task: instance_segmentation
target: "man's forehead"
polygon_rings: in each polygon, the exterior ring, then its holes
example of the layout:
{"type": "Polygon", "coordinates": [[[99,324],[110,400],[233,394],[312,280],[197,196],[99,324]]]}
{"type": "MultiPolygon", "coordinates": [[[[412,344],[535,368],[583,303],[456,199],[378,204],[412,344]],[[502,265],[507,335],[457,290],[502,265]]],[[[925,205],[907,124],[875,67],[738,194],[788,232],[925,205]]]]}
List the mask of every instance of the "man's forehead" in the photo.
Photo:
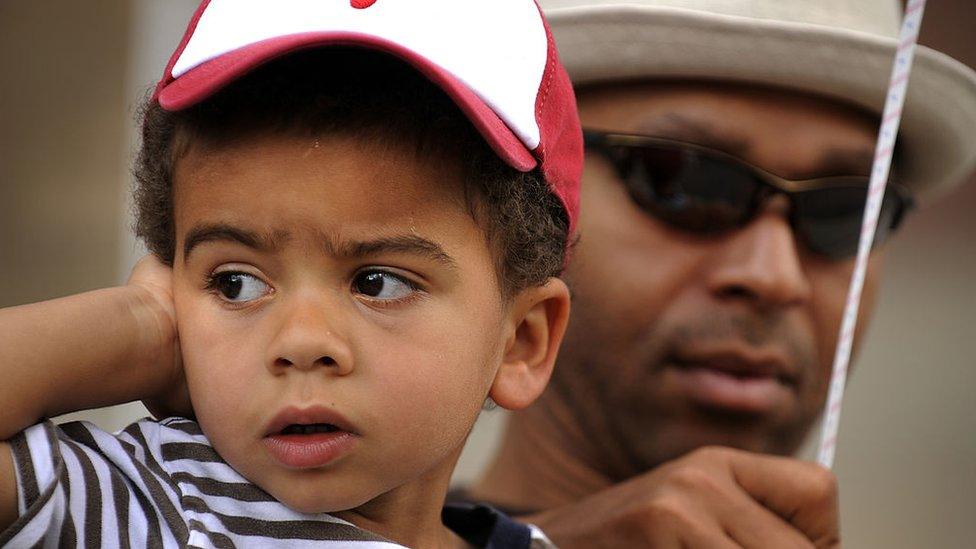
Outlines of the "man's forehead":
{"type": "Polygon", "coordinates": [[[583,127],[613,132],[664,137],[717,149],[790,178],[826,175],[870,173],[877,130],[878,117],[860,108],[838,100],[787,89],[736,83],[720,83],[704,81],[664,81],[614,82],[587,86],[577,90],[583,127]]]}
{"type": "Polygon", "coordinates": [[[721,120],[707,114],[699,114],[670,110],[666,110],[659,112],[647,112],[645,116],[635,118],[634,130],[636,134],[654,136],[665,136],[673,139],[712,147],[737,156],[746,156],[752,146],[753,139],[749,134],[748,129],[736,124],[720,124],[721,120]]]}

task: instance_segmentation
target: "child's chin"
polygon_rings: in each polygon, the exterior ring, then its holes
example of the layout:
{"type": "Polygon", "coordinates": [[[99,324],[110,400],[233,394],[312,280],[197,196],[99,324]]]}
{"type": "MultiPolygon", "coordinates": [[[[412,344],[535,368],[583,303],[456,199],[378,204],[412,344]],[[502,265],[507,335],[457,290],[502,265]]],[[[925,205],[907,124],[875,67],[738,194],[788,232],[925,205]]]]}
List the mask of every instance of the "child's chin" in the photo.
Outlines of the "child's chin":
{"type": "Polygon", "coordinates": [[[330,486],[314,486],[311,482],[304,486],[298,487],[279,487],[274,491],[269,491],[278,501],[294,511],[305,514],[335,513],[360,507],[375,497],[377,494],[355,493],[350,489],[338,490],[330,486]]]}

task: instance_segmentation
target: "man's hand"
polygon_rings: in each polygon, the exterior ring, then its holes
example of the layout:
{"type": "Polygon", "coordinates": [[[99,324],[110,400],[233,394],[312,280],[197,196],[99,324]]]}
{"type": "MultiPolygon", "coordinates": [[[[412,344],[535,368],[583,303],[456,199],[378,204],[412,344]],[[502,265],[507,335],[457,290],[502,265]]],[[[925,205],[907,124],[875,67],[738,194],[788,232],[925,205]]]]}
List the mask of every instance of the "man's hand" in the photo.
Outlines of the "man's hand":
{"type": "Polygon", "coordinates": [[[737,450],[716,447],[701,449],[640,476],[595,494],[574,504],[528,517],[527,521],[537,525],[561,549],[581,547],[727,548],[835,548],[840,547],[837,485],[833,474],[816,464],[785,458],[753,454],[737,450]]]}
{"type": "Polygon", "coordinates": [[[143,398],[143,403],[154,416],[159,419],[175,415],[191,417],[193,413],[186,384],[181,358],[172,287],[172,268],[159,261],[155,256],[146,255],[134,267],[126,286],[134,290],[150,315],[149,325],[153,327],[149,336],[154,339],[150,347],[158,350],[153,357],[148,357],[153,363],[150,367],[166,368],[170,371],[170,381],[160,393],[143,398]]]}

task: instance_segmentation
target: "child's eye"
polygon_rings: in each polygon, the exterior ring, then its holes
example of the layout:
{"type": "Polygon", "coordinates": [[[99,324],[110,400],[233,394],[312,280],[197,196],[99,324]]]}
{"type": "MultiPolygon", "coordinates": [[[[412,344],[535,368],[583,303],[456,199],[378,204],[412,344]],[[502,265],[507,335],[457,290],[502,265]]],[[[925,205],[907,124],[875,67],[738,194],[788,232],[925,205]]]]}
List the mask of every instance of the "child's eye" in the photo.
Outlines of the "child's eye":
{"type": "Polygon", "coordinates": [[[406,298],[418,290],[415,284],[401,277],[385,271],[372,270],[359,273],[353,281],[353,289],[357,292],[373,299],[394,301],[406,298]]]}
{"type": "Polygon", "coordinates": [[[267,294],[271,288],[265,282],[250,274],[239,272],[221,272],[212,276],[209,287],[215,291],[225,300],[236,303],[243,303],[255,300],[267,294]]]}

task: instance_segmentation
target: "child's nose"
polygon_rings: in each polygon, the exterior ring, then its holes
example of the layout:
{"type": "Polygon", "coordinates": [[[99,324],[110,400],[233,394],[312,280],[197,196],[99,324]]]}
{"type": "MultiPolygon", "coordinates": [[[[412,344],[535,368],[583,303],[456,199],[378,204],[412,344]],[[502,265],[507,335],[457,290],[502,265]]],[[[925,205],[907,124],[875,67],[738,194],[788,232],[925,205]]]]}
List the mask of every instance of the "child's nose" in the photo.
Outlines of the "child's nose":
{"type": "Polygon", "coordinates": [[[273,374],[280,374],[289,369],[303,370],[324,369],[333,375],[344,376],[350,374],[354,368],[352,354],[347,342],[338,334],[333,325],[338,320],[328,314],[331,308],[320,302],[306,302],[289,311],[282,321],[270,348],[269,367],[273,374]]]}
{"type": "Polygon", "coordinates": [[[300,370],[309,370],[319,366],[333,367],[336,371],[337,375],[346,375],[352,370],[348,368],[341,368],[338,362],[330,356],[323,355],[312,360],[296,357],[278,357],[275,361],[274,368],[293,367],[300,370]]]}

